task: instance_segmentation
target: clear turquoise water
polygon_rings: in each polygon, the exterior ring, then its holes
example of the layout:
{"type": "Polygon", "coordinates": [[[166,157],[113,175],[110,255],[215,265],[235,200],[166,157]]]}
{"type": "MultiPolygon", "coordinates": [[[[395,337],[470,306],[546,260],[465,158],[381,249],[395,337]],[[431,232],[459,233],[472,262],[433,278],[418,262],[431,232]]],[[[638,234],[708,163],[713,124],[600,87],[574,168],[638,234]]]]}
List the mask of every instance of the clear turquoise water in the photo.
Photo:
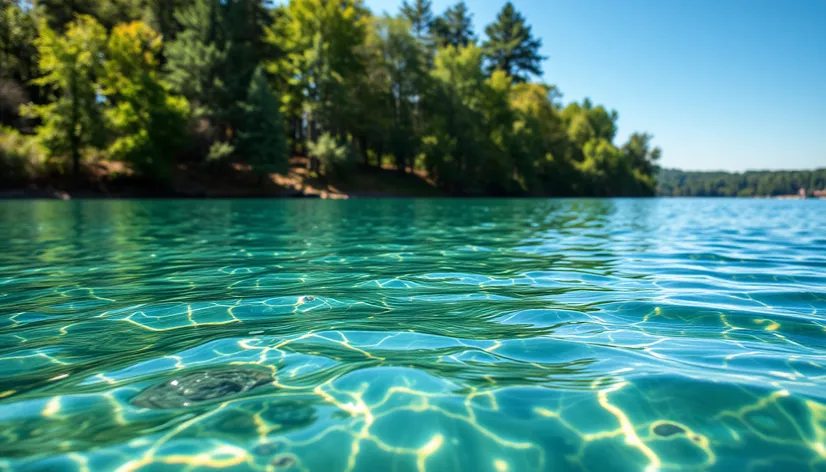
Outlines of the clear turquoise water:
{"type": "Polygon", "coordinates": [[[506,200],[248,201],[156,201],[0,202],[0,470],[208,470],[217,466],[242,470],[349,471],[710,470],[826,470],[826,201],[736,200],[506,200]]]}

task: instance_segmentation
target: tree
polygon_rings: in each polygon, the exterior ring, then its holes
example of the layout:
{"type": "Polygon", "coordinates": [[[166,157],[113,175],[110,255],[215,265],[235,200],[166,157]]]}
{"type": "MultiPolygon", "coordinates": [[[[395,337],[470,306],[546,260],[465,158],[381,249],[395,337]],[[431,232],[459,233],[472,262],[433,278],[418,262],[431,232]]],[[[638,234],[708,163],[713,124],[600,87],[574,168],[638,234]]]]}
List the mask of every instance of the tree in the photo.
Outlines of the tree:
{"type": "Polygon", "coordinates": [[[50,29],[62,34],[67,26],[76,16],[83,15],[87,15],[94,18],[94,14],[96,9],[96,0],[35,0],[34,3],[36,8],[41,12],[42,16],[46,21],[50,29]]]}
{"type": "Polygon", "coordinates": [[[408,0],[404,0],[402,4],[401,11],[402,15],[408,20],[413,35],[420,40],[424,40],[429,31],[434,20],[434,16],[432,12],[432,4],[431,0],[413,0],[411,4],[408,0]]]}
{"type": "Polygon", "coordinates": [[[225,39],[223,61],[219,70],[219,78],[224,87],[224,94],[218,96],[222,119],[229,126],[229,135],[234,136],[239,128],[243,126],[245,121],[239,105],[246,99],[252,77],[259,64],[269,51],[263,37],[266,24],[270,22],[271,18],[264,5],[264,0],[221,0],[221,26],[225,39]]]}
{"type": "Polygon", "coordinates": [[[101,106],[98,100],[97,78],[102,70],[101,61],[106,40],[106,31],[93,17],[81,15],[68,24],[65,35],[60,35],[45,24],[41,24],[40,35],[35,43],[40,56],[39,67],[43,75],[35,81],[39,85],[50,88],[54,93],[50,102],[44,105],[32,105],[27,108],[27,113],[42,119],[42,124],[37,130],[38,137],[48,150],[51,156],[70,156],[74,175],[79,176],[81,153],[86,146],[98,146],[103,143],[101,106]]]}
{"type": "Polygon", "coordinates": [[[241,108],[244,113],[244,124],[238,134],[237,148],[242,157],[248,161],[256,172],[262,175],[273,172],[286,173],[289,168],[288,162],[289,150],[286,140],[284,123],[280,110],[280,102],[269,86],[263,67],[258,67],[255,72],[250,83],[248,94],[241,108]]]}
{"type": "Polygon", "coordinates": [[[176,17],[176,12],[180,11],[190,6],[194,0],[144,0],[146,5],[144,13],[145,19],[151,27],[160,33],[165,43],[173,41],[181,30],[181,26],[176,17]]]}
{"type": "Polygon", "coordinates": [[[604,139],[612,143],[616,135],[617,129],[616,123],[618,119],[618,113],[614,110],[609,111],[602,105],[594,107],[590,106],[586,98],[586,102],[589,106],[585,108],[587,118],[592,128],[594,129],[595,137],[599,139],[604,139]]]}
{"type": "Polygon", "coordinates": [[[361,0],[344,0],[333,2],[326,0],[291,0],[287,9],[286,41],[291,67],[291,108],[298,111],[307,122],[307,137],[312,142],[322,132],[327,131],[341,139],[354,124],[354,101],[359,82],[364,77],[365,63],[362,51],[365,40],[370,17],[361,0]]]}
{"type": "MultiPolygon", "coordinates": [[[[399,16],[374,17],[362,0],[23,0],[0,0],[0,120],[25,136],[36,123],[37,140],[52,158],[66,158],[77,173],[84,155],[97,148],[101,156],[122,160],[149,179],[164,179],[173,163],[199,157],[211,161],[229,156],[249,163],[257,174],[287,171],[288,143],[308,156],[311,168],[331,170],[346,178],[358,154],[364,164],[381,166],[391,160],[399,171],[426,170],[439,186],[459,194],[532,195],[642,195],[652,193],[660,150],[652,146],[650,134],[636,133],[619,149],[615,143],[618,113],[587,99],[562,106],[557,88],[535,81],[542,73],[541,41],[535,37],[525,18],[509,1],[485,30],[485,41],[479,48],[467,4],[459,0],[434,19],[431,0],[403,0],[399,16]],[[18,108],[38,120],[19,120],[18,108]]],[[[729,195],[790,192],[819,185],[806,175],[785,175],[700,178],[669,186],[675,192],[729,195]]]]}
{"type": "Polygon", "coordinates": [[[661,156],[661,151],[659,147],[651,148],[650,143],[653,138],[650,134],[635,132],[630,136],[628,142],[621,149],[633,167],[646,175],[653,175],[658,161],[661,156]]]}
{"type": "Polygon", "coordinates": [[[226,53],[221,35],[219,0],[195,0],[192,5],[176,13],[175,18],[181,24],[182,30],[174,40],[166,46],[167,68],[167,79],[175,92],[187,98],[196,110],[196,115],[210,116],[216,112],[215,104],[224,86],[220,79],[219,75],[226,53]]]}
{"type": "Polygon", "coordinates": [[[206,120],[215,129],[215,138],[222,141],[231,141],[243,123],[243,114],[238,105],[245,99],[252,74],[268,49],[264,41],[264,24],[270,19],[261,0],[195,0],[192,5],[178,12],[175,17],[183,29],[166,49],[168,79],[174,90],[187,98],[196,108],[195,115],[206,120]]]}
{"type": "Polygon", "coordinates": [[[568,128],[568,133],[572,142],[581,147],[592,138],[603,139],[612,143],[617,131],[616,122],[618,118],[617,112],[613,110],[609,112],[604,106],[594,106],[587,97],[581,105],[575,102],[570,103],[566,108],[562,110],[561,115],[568,128]]]}
{"type": "Polygon", "coordinates": [[[622,152],[605,139],[595,138],[587,142],[583,148],[584,160],[578,166],[583,174],[587,186],[596,196],[616,196],[624,193],[617,189],[623,187],[625,179],[629,173],[627,169],[623,168],[622,152]]]}
{"type": "Polygon", "coordinates": [[[439,46],[443,47],[448,46],[463,47],[476,42],[476,38],[472,26],[472,14],[469,13],[467,6],[463,0],[448,8],[443,15],[433,20],[432,25],[431,32],[437,41],[439,46]]]}
{"type": "Polygon", "coordinates": [[[440,50],[435,58],[435,66],[431,73],[434,85],[426,98],[427,113],[430,117],[425,138],[426,162],[428,168],[442,184],[452,191],[465,192],[472,188],[479,160],[483,159],[487,140],[483,128],[483,117],[480,111],[481,101],[486,79],[482,69],[482,50],[472,44],[464,48],[447,47],[440,50]]]}
{"type": "Polygon", "coordinates": [[[40,88],[31,82],[38,75],[37,66],[37,51],[35,45],[35,40],[37,36],[37,28],[31,11],[26,11],[14,2],[6,2],[0,9],[0,124],[10,125],[18,123],[19,107],[31,97],[40,102],[40,88]]]}
{"type": "Polygon", "coordinates": [[[101,80],[103,87],[102,91],[107,103],[106,117],[115,138],[108,150],[111,157],[129,162],[140,173],[162,179],[179,151],[183,147],[189,108],[186,99],[169,94],[158,73],[161,36],[142,21],[127,24],[122,24],[114,28],[107,44],[103,76],[101,80]]]}
{"type": "MultiPolygon", "coordinates": [[[[417,101],[423,92],[426,75],[424,53],[418,39],[411,34],[405,19],[386,17],[375,19],[367,47],[372,47],[375,52],[375,60],[371,65],[371,71],[375,76],[372,84],[379,94],[379,105],[383,112],[384,121],[382,134],[386,137],[387,149],[395,156],[397,169],[403,173],[408,165],[413,166],[413,159],[418,151],[418,134],[415,126],[417,101]]],[[[376,111],[367,110],[369,114],[376,111]]]]}
{"type": "Polygon", "coordinates": [[[491,73],[495,70],[502,70],[518,82],[526,82],[529,75],[541,76],[542,72],[541,62],[545,59],[539,52],[542,44],[541,40],[533,37],[530,26],[526,25],[524,17],[514,7],[512,3],[508,1],[499,13],[496,21],[486,27],[485,32],[488,37],[483,46],[488,60],[488,72],[491,73]]]}
{"type": "Polygon", "coordinates": [[[569,193],[570,182],[574,171],[570,166],[566,154],[569,145],[567,133],[554,101],[560,94],[554,87],[542,84],[528,83],[515,84],[511,96],[511,105],[515,114],[513,148],[515,166],[520,178],[524,183],[527,191],[537,194],[565,195],[569,193]]]}
{"type": "Polygon", "coordinates": [[[91,16],[108,30],[120,23],[138,20],[146,16],[148,12],[146,6],[147,0],[34,0],[36,7],[40,10],[52,29],[62,32],[67,24],[77,15],[87,15],[91,16]]]}

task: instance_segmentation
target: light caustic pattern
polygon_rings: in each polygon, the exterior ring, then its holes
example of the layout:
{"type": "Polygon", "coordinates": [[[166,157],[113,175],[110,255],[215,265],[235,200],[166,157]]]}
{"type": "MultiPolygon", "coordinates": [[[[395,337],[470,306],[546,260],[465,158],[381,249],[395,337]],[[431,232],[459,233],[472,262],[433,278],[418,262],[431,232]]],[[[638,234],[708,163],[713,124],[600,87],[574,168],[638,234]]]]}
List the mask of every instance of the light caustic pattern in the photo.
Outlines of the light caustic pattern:
{"type": "Polygon", "coordinates": [[[822,228],[826,202],[691,200],[532,200],[246,201],[1,202],[0,218],[0,470],[148,471],[163,470],[347,471],[714,470],[826,471],[826,238],[822,228]]]}

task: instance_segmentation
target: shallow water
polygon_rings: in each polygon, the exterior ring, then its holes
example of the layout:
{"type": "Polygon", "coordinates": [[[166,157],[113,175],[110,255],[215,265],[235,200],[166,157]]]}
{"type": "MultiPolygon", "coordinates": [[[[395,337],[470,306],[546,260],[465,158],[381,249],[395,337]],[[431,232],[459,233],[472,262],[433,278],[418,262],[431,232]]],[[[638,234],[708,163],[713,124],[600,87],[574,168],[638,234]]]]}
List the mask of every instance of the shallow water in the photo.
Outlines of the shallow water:
{"type": "Polygon", "coordinates": [[[826,201],[655,200],[118,201],[0,202],[0,470],[204,470],[219,466],[241,470],[358,471],[698,470],[826,470],[826,201]]]}

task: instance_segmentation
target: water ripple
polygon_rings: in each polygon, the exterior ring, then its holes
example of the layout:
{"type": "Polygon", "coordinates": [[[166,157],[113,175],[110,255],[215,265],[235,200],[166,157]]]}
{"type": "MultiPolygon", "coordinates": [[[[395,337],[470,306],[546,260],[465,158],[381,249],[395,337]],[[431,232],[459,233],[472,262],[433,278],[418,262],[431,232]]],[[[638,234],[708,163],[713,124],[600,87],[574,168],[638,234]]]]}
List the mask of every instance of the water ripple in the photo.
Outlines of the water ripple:
{"type": "Polygon", "coordinates": [[[664,470],[826,470],[826,240],[822,235],[823,201],[661,200],[150,201],[0,202],[0,470],[207,470],[222,466],[239,470],[664,470]]]}

